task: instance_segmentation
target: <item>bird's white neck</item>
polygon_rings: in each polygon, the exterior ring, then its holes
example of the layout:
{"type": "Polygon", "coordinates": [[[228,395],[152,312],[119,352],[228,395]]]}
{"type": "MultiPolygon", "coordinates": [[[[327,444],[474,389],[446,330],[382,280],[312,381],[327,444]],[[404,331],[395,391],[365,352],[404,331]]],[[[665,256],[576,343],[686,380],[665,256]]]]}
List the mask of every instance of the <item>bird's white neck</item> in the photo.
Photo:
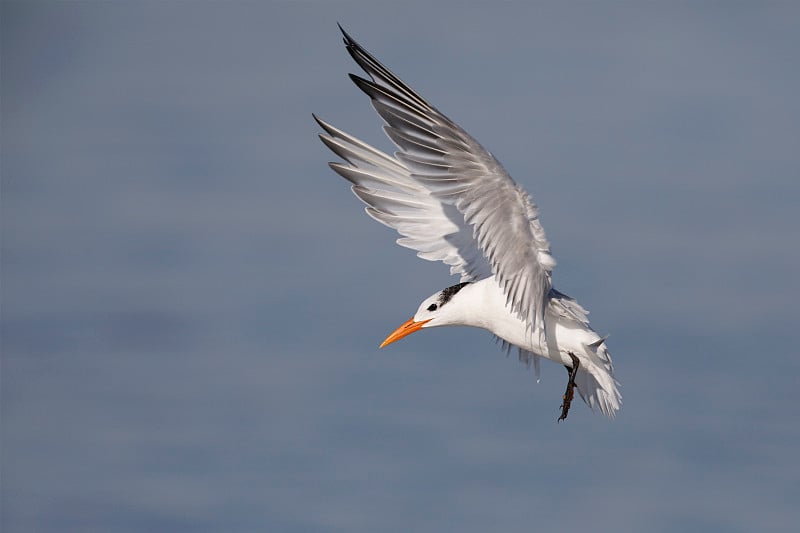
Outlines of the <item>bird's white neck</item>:
{"type": "Polygon", "coordinates": [[[517,317],[506,303],[506,298],[493,276],[465,286],[448,305],[452,306],[448,314],[448,325],[462,325],[485,329],[502,338],[512,344],[530,351],[539,351],[540,346],[532,339],[538,335],[532,335],[524,322],[517,317]]]}

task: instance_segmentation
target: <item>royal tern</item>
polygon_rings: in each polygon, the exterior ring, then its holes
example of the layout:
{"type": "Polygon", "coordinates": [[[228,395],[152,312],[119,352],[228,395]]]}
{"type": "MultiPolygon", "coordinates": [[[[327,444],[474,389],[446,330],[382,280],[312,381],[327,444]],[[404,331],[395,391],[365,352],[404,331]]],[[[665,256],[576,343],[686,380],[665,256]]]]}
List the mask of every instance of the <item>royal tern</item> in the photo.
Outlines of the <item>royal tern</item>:
{"type": "Polygon", "coordinates": [[[469,326],[487,329],[509,350],[516,346],[521,361],[534,366],[538,380],[540,356],[566,366],[569,377],[558,420],[566,419],[576,387],[587,405],[613,418],[622,402],[606,341],[589,326],[586,310],[576,301],[551,287],[551,272],[555,265],[537,209],[530,196],[514,182],[496,158],[453,121],[437,110],[341,29],[346,49],[370,79],[349,74],[355,85],[370,97],[374,108],[386,124],[383,129],[399,150],[391,156],[313,116],[326,133],[319,136],[324,144],[345,162],[330,162],[330,168],[352,183],[352,192],[367,205],[366,212],[373,218],[394,229],[402,236],[396,243],[417,251],[419,257],[449,264],[451,274],[459,274],[461,282],[427,297],[413,316],[388,336],[381,348],[421,329],[440,326],[469,326]]]}

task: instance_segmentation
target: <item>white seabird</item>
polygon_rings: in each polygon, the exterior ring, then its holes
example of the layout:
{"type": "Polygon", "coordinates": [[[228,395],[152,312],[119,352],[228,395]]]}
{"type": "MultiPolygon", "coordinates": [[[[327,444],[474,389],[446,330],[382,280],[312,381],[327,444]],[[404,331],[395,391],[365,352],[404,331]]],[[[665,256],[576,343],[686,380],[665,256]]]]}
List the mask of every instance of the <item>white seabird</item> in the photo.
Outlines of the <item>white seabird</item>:
{"type": "Polygon", "coordinates": [[[540,356],[566,366],[570,378],[563,399],[559,421],[566,419],[576,386],[585,403],[612,418],[620,408],[621,397],[606,342],[589,325],[586,310],[573,299],[551,287],[551,272],[555,265],[537,209],[530,196],[515,183],[496,158],[453,121],[443,115],[343,31],[345,47],[370,80],[351,74],[352,81],[371,98],[373,107],[386,123],[383,130],[399,149],[391,156],[313,116],[326,133],[319,135],[324,144],[345,161],[329,163],[332,169],[352,183],[353,193],[367,205],[367,214],[401,234],[398,244],[416,250],[420,258],[445,262],[452,273],[460,275],[460,282],[426,298],[413,316],[385,339],[381,348],[421,329],[440,326],[470,326],[486,329],[498,337],[506,348],[516,347],[521,361],[534,365],[538,377],[540,356]]]}

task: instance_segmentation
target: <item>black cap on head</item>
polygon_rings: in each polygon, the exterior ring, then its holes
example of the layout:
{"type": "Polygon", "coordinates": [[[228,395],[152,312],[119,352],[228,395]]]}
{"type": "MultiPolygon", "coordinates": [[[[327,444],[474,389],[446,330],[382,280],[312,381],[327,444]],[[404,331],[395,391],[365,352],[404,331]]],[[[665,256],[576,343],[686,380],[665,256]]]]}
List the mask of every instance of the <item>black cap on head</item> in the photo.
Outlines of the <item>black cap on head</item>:
{"type": "Polygon", "coordinates": [[[464,282],[446,288],[442,291],[439,300],[439,307],[445,304],[457,293],[465,286],[471,282],[464,282]]]}

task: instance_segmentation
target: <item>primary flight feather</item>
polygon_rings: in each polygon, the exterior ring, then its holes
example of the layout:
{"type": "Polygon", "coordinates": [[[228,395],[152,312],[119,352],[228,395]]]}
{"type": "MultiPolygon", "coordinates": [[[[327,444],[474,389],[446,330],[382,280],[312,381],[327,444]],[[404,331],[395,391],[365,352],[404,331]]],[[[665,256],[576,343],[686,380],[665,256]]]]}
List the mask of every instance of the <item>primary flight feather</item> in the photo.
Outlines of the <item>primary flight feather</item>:
{"type": "Polygon", "coordinates": [[[399,149],[391,156],[315,117],[326,133],[319,136],[325,145],[346,162],[330,162],[331,168],[352,183],[353,193],[367,205],[366,212],[373,218],[394,229],[402,236],[397,244],[416,250],[420,258],[445,262],[462,282],[426,298],[413,317],[385,339],[382,347],[422,328],[450,325],[464,325],[484,328],[495,334],[507,346],[517,346],[521,360],[537,364],[540,356],[564,365],[570,376],[562,404],[561,421],[567,416],[575,387],[588,405],[613,418],[622,401],[605,340],[590,328],[585,311],[577,302],[551,287],[551,272],[555,265],[537,208],[528,194],[518,186],[494,157],[459,126],[431,105],[342,30],[347,51],[370,78],[349,75],[355,84],[370,97],[374,108],[386,123],[383,130],[399,149]]]}

